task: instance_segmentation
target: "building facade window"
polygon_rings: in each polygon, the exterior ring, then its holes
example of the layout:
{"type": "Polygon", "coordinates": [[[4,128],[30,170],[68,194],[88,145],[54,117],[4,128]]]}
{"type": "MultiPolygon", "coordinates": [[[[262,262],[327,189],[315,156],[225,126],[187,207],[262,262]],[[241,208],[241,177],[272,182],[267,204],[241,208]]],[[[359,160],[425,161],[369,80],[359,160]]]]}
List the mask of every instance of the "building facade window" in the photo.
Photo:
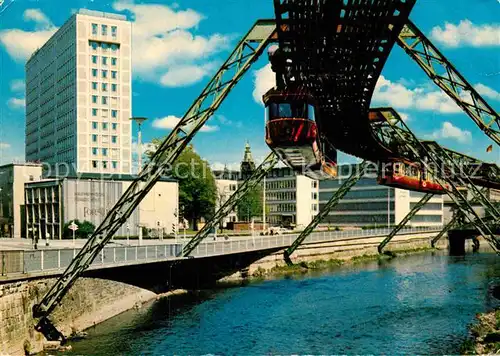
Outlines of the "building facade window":
{"type": "Polygon", "coordinates": [[[97,59],[98,59],[97,55],[92,55],[92,62],[93,64],[97,64],[97,59]]]}
{"type": "Polygon", "coordinates": [[[107,25],[102,25],[102,35],[105,36],[107,35],[107,27],[108,29],[107,25]]]}
{"type": "Polygon", "coordinates": [[[103,78],[107,78],[107,70],[102,70],[102,76],[103,78]]]}
{"type": "Polygon", "coordinates": [[[93,35],[97,35],[98,33],[98,24],[92,23],[92,33],[93,35]]]}
{"type": "Polygon", "coordinates": [[[113,169],[117,169],[117,168],[118,165],[116,161],[112,161],[112,167],[113,169]]]}
{"type": "Polygon", "coordinates": [[[108,150],[107,152],[107,148],[103,148],[102,150],[102,154],[103,156],[107,156],[108,150]]]}
{"type": "Polygon", "coordinates": [[[109,102],[108,101],[107,99],[109,99],[105,96],[103,96],[102,99],[102,104],[105,105],[109,102]]]}
{"type": "Polygon", "coordinates": [[[93,129],[97,129],[98,127],[98,123],[96,122],[92,122],[92,127],[93,129]]]}
{"type": "Polygon", "coordinates": [[[117,84],[111,84],[111,88],[112,92],[116,92],[117,90],[117,84]]]}
{"type": "Polygon", "coordinates": [[[93,108],[92,111],[92,116],[97,116],[97,109],[93,108]]]}
{"type": "Polygon", "coordinates": [[[117,26],[111,26],[111,31],[112,37],[116,37],[117,35],[117,26]]]}
{"type": "Polygon", "coordinates": [[[93,90],[97,90],[98,86],[98,83],[96,82],[92,82],[92,88],[93,90]]]}
{"type": "Polygon", "coordinates": [[[112,79],[117,79],[117,71],[111,71],[111,75],[112,79]]]}
{"type": "Polygon", "coordinates": [[[106,169],[107,169],[107,161],[103,161],[102,164],[103,164],[103,168],[106,169]]]}
{"type": "Polygon", "coordinates": [[[97,73],[98,73],[97,69],[92,69],[92,75],[93,77],[97,77],[97,73]]]}
{"type": "Polygon", "coordinates": [[[112,66],[116,66],[117,62],[117,58],[116,57],[112,57],[111,60],[111,62],[112,66]]]}
{"type": "Polygon", "coordinates": [[[112,136],[111,140],[113,144],[114,143],[117,143],[117,136],[112,136]]]}
{"type": "Polygon", "coordinates": [[[116,118],[117,116],[117,110],[111,110],[111,112],[112,118],[116,118]]]}
{"type": "Polygon", "coordinates": [[[92,142],[96,143],[97,141],[97,135],[93,134],[92,137],[92,142]]]}
{"type": "Polygon", "coordinates": [[[107,60],[108,58],[104,56],[102,58],[102,65],[107,65],[107,60]]]}
{"type": "Polygon", "coordinates": [[[97,161],[93,160],[92,162],[92,166],[93,168],[97,168],[97,161]]]}
{"type": "Polygon", "coordinates": [[[97,155],[98,153],[98,149],[95,147],[92,148],[92,153],[93,155],[97,155]]]}
{"type": "Polygon", "coordinates": [[[92,103],[97,103],[97,97],[98,99],[97,95],[92,95],[92,103]]]}
{"type": "Polygon", "coordinates": [[[103,130],[107,130],[108,128],[108,124],[106,123],[102,123],[102,126],[103,130]]]}
{"type": "Polygon", "coordinates": [[[107,91],[107,85],[109,84],[105,83],[102,83],[102,91],[105,92],[107,91]]]}

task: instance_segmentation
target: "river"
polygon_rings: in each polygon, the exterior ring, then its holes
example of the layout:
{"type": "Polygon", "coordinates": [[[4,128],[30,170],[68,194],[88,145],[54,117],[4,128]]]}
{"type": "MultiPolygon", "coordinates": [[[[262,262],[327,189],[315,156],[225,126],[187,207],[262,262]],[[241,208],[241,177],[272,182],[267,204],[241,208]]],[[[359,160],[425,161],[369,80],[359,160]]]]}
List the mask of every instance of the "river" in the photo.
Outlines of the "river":
{"type": "Polygon", "coordinates": [[[370,261],[325,271],[250,283],[243,286],[221,289],[156,301],[136,310],[131,310],[89,329],[88,339],[72,342],[72,353],[101,355],[120,354],[231,354],[248,355],[253,354],[414,354],[456,354],[468,335],[468,325],[475,321],[475,314],[499,305],[499,301],[491,296],[491,288],[500,282],[500,257],[485,253],[450,258],[443,253],[426,253],[381,261],[370,261]]]}

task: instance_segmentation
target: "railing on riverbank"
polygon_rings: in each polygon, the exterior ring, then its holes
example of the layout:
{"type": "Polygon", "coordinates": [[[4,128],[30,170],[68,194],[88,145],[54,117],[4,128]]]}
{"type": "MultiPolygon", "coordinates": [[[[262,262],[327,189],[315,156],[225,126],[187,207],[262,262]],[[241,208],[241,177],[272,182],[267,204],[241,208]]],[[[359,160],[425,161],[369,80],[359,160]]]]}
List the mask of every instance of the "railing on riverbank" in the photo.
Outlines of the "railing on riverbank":
{"type": "MultiPolygon", "coordinates": [[[[56,275],[66,269],[79,250],[72,248],[31,250],[19,251],[0,251],[1,273],[0,281],[5,281],[10,279],[23,278],[27,276],[56,275]]],[[[124,265],[154,262],[177,259],[187,241],[182,243],[173,242],[169,244],[138,246],[113,246],[104,248],[88,269],[108,268],[124,265]]],[[[213,256],[287,247],[297,238],[298,234],[286,234],[270,236],[250,236],[245,239],[230,239],[226,240],[220,236],[217,241],[207,240],[203,242],[193,251],[192,256],[196,258],[213,256]]],[[[315,232],[309,235],[305,242],[306,244],[321,243],[339,240],[386,236],[392,229],[384,228],[382,229],[334,231],[315,232]]],[[[399,235],[439,232],[443,227],[404,228],[399,235]]]]}

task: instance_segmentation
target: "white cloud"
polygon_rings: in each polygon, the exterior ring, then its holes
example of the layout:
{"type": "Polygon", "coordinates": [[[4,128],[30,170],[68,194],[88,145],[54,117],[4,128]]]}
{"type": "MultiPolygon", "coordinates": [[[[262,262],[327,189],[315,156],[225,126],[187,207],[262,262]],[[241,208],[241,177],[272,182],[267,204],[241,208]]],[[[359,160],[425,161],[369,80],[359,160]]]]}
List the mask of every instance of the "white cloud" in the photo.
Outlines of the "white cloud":
{"type": "Polygon", "coordinates": [[[25,61],[36,49],[40,47],[55,33],[57,29],[45,15],[39,9],[26,9],[23,15],[23,19],[26,21],[31,21],[35,22],[35,31],[25,31],[17,28],[4,30],[0,31],[0,44],[5,47],[6,51],[14,60],[21,61],[25,61]]]}
{"type": "Polygon", "coordinates": [[[35,22],[37,30],[38,29],[46,29],[54,26],[53,25],[52,23],[46,15],[39,9],[27,9],[23,14],[23,19],[26,21],[31,21],[35,22]]]}
{"type": "Polygon", "coordinates": [[[406,113],[403,112],[399,112],[399,114],[401,118],[404,122],[408,122],[410,120],[410,116],[406,113]]]}
{"type": "Polygon", "coordinates": [[[190,85],[195,83],[199,81],[205,77],[213,73],[215,69],[216,65],[215,63],[207,63],[202,65],[179,65],[171,66],[165,74],[161,77],[160,82],[163,85],[169,87],[174,87],[190,85]]]}
{"type": "Polygon", "coordinates": [[[430,136],[434,139],[454,139],[460,143],[467,144],[472,142],[472,135],[470,131],[460,129],[449,122],[444,122],[441,128],[433,132],[430,136]]]}
{"type": "Polygon", "coordinates": [[[10,88],[12,92],[23,92],[25,89],[25,81],[21,79],[15,79],[10,82],[10,88]]]}
{"type": "Polygon", "coordinates": [[[474,86],[474,87],[479,94],[488,98],[495,100],[500,101],[500,92],[497,91],[487,86],[480,83],[474,86]]]}
{"type": "Polygon", "coordinates": [[[25,107],[25,98],[10,98],[7,103],[10,108],[13,109],[20,109],[25,107]]]}
{"type": "Polygon", "coordinates": [[[258,70],[254,71],[254,88],[253,95],[255,102],[263,104],[262,97],[269,89],[273,88],[276,84],[275,77],[275,73],[272,71],[270,63],[258,70]]]}
{"type": "Polygon", "coordinates": [[[125,11],[130,13],[133,20],[133,55],[134,75],[148,81],[157,82],[166,86],[181,86],[190,85],[200,80],[212,70],[210,56],[226,49],[229,39],[228,37],[220,34],[214,34],[210,36],[200,36],[192,33],[203,19],[202,15],[191,9],[183,10],[178,10],[174,7],[156,4],[136,4],[132,1],[121,0],[113,3],[113,8],[118,11],[125,11]]]}
{"type": "Polygon", "coordinates": [[[409,88],[399,82],[392,82],[381,75],[376,85],[372,101],[372,105],[387,105],[399,109],[412,109],[426,111],[436,111],[447,114],[461,112],[461,110],[455,102],[443,92],[431,89],[425,86],[412,89],[409,88]]]}
{"type": "Polygon", "coordinates": [[[440,43],[449,47],[470,46],[475,47],[500,46],[500,24],[492,24],[476,25],[466,18],[457,25],[446,22],[443,29],[439,26],[434,27],[431,32],[431,38],[440,43]]]}
{"type": "MultiPolygon", "coordinates": [[[[154,128],[163,129],[172,129],[176,127],[180,120],[178,117],[171,115],[161,118],[154,119],[152,125],[154,128]]],[[[200,130],[200,132],[209,132],[218,131],[219,127],[205,124],[200,130]]]]}
{"type": "Polygon", "coordinates": [[[0,142],[0,150],[7,149],[11,147],[11,145],[7,143],[3,142],[0,142]]]}

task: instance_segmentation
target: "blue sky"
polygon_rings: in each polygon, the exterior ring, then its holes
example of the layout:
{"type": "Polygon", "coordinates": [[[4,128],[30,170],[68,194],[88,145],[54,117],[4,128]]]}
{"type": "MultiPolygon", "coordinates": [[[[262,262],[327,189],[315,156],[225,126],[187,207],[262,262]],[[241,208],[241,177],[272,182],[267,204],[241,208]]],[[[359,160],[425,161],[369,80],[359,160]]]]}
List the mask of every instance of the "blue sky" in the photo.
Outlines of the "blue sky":
{"type": "MultiPolygon", "coordinates": [[[[134,43],[133,115],[150,117],[143,130],[143,142],[168,134],[169,129],[184,113],[241,37],[257,19],[273,17],[272,0],[229,0],[137,1],[65,0],[5,0],[4,5],[11,3],[0,15],[0,164],[24,159],[24,66],[27,56],[42,43],[77,9],[81,8],[126,14],[133,23],[134,43]]],[[[434,42],[498,112],[500,106],[500,0],[418,0],[410,17],[434,42]]],[[[394,105],[407,119],[407,123],[419,137],[435,139],[445,146],[485,160],[500,163],[500,147],[495,147],[492,153],[486,153],[487,146],[492,143],[458,107],[447,99],[419,68],[399,47],[395,46],[385,67],[371,106],[394,105]]],[[[219,111],[193,141],[197,151],[217,168],[225,164],[234,167],[242,159],[245,140],[250,141],[255,159],[263,158],[269,151],[264,141],[264,121],[263,106],[255,99],[272,84],[273,78],[264,55],[251,69],[230,95],[219,111]]],[[[353,161],[352,157],[340,154],[340,161],[353,161]]]]}

